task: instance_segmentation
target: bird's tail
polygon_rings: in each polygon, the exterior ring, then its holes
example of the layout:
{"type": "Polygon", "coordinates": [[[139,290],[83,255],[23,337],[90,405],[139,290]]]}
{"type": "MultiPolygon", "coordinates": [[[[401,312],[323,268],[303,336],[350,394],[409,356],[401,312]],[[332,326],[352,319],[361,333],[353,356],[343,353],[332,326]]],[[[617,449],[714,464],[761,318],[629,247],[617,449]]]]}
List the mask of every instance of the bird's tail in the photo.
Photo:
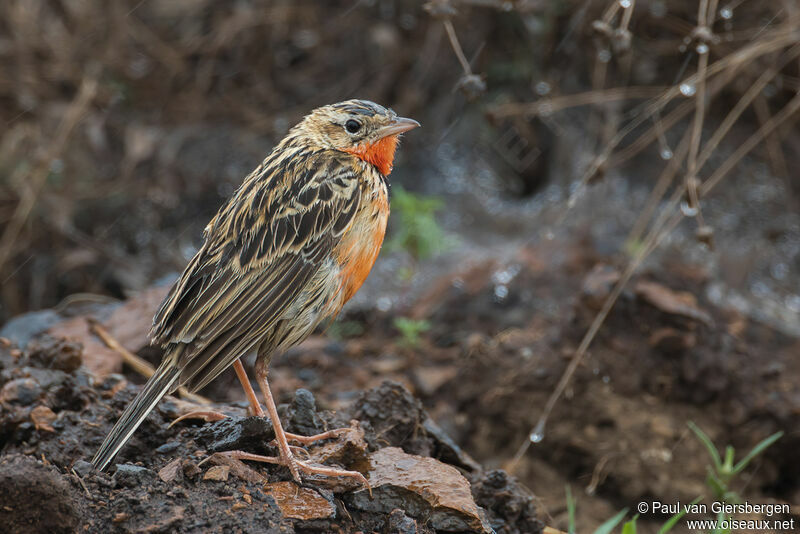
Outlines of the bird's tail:
{"type": "Polygon", "coordinates": [[[92,459],[92,465],[101,470],[105,469],[110,462],[124,445],[164,395],[171,391],[181,372],[174,364],[173,358],[164,358],[161,364],[136,397],[127,407],[106,438],[92,459]]]}

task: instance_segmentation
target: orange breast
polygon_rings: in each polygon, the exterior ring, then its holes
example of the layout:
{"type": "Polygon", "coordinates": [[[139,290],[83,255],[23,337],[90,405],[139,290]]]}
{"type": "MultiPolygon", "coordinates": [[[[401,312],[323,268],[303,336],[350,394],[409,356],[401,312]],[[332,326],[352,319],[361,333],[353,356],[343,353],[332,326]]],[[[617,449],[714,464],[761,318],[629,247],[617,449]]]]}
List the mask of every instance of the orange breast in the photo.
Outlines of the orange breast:
{"type": "Polygon", "coordinates": [[[379,201],[361,212],[353,222],[337,248],[337,258],[341,268],[340,277],[342,296],[342,305],[350,299],[363,284],[370,272],[379,253],[384,238],[389,209],[388,202],[386,198],[381,195],[379,201]]]}

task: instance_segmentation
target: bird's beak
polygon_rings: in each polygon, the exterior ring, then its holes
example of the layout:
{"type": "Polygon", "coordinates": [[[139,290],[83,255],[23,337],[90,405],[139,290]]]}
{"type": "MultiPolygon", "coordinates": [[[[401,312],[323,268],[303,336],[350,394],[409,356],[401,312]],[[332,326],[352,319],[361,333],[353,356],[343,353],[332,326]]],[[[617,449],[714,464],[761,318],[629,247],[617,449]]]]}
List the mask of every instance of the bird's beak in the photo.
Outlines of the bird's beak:
{"type": "Polygon", "coordinates": [[[376,133],[378,138],[383,138],[389,136],[398,135],[421,126],[420,123],[413,119],[398,117],[389,124],[378,129],[376,133]]]}

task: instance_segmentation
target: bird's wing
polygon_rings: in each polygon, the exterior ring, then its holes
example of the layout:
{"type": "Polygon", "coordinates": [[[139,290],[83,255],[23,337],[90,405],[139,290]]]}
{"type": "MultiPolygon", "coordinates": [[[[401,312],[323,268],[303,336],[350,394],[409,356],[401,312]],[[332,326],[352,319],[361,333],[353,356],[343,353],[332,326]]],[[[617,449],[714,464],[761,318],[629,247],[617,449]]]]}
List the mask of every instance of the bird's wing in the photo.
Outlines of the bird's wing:
{"type": "Polygon", "coordinates": [[[182,369],[181,382],[198,389],[214,378],[239,357],[254,349],[271,330],[329,256],[335,244],[352,220],[360,204],[360,190],[354,168],[334,157],[314,154],[302,158],[295,156],[292,160],[301,163],[288,164],[281,161],[261,167],[250,176],[206,228],[204,243],[165,299],[155,317],[150,336],[152,341],[167,348],[176,347],[177,365],[182,369]]]}

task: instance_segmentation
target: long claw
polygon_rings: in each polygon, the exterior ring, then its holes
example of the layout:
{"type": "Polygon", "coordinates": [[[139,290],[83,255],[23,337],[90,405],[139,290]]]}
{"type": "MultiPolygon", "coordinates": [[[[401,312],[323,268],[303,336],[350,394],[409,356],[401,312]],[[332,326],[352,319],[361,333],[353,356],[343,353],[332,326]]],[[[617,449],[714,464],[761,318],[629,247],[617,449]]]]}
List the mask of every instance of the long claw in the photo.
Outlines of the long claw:
{"type": "Polygon", "coordinates": [[[191,419],[201,419],[207,422],[213,422],[222,420],[227,418],[228,416],[220,412],[212,411],[194,411],[183,415],[173,420],[169,426],[170,427],[181,421],[191,419]]]}
{"type": "Polygon", "coordinates": [[[356,471],[351,471],[324,466],[316,465],[312,465],[304,461],[296,459],[291,453],[288,457],[280,457],[266,456],[250,453],[243,451],[235,450],[233,451],[226,451],[216,454],[222,454],[237,460],[245,460],[286,466],[293,474],[297,472],[297,477],[295,480],[298,484],[302,483],[299,473],[315,474],[330,477],[348,477],[356,479],[368,490],[370,497],[372,497],[371,487],[365,477],[360,473],[356,471]]]}
{"type": "Polygon", "coordinates": [[[334,438],[337,438],[351,430],[350,428],[340,428],[327,431],[316,435],[308,436],[304,436],[285,432],[285,435],[288,441],[293,441],[305,445],[309,445],[317,441],[334,438]]]}

